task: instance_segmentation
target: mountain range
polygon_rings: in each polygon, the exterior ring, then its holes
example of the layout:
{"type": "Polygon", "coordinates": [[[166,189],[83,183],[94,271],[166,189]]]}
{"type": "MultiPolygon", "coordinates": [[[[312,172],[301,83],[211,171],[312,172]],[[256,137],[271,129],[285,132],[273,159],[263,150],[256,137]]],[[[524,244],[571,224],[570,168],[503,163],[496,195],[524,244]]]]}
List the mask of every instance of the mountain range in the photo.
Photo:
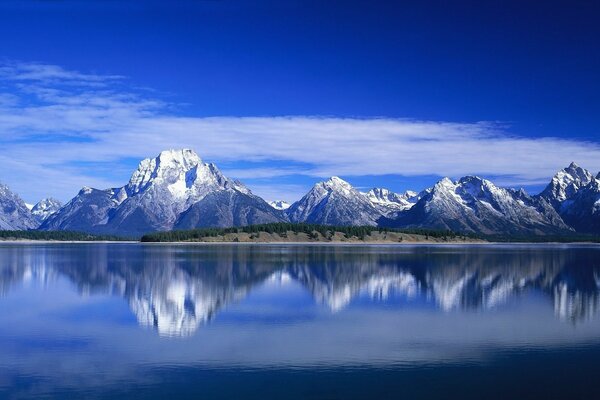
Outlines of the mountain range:
{"type": "Polygon", "coordinates": [[[225,177],[213,163],[205,163],[192,149],[162,151],[157,157],[142,160],[125,186],[106,189],[83,187],[76,196],[64,205],[54,199],[45,199],[30,208],[5,185],[0,185],[0,230],[66,230],[137,237],[147,232],[204,227],[225,227],[278,222],[303,222],[330,225],[364,225],[403,228],[447,229],[459,232],[496,235],[600,234],[600,174],[595,175],[573,163],[555,174],[545,189],[538,195],[530,195],[522,189],[500,188],[490,181],[476,176],[465,176],[456,181],[444,177],[432,187],[420,192],[395,193],[384,188],[374,188],[367,192],[361,192],[337,176],[314,185],[308,193],[291,205],[283,201],[267,202],[253,193],[239,181],[225,177]]]}

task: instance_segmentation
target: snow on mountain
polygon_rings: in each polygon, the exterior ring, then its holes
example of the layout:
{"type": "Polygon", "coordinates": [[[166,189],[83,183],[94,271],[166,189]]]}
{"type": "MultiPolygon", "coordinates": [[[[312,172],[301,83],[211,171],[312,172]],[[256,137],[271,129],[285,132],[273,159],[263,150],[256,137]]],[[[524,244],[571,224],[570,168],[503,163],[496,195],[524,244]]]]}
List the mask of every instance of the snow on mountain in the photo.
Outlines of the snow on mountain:
{"type": "Polygon", "coordinates": [[[594,176],[587,170],[580,167],[573,162],[567,167],[556,173],[549,184],[539,196],[546,198],[558,211],[561,207],[562,203],[576,194],[580,189],[589,184],[594,180],[594,176]]]}
{"type": "Polygon", "coordinates": [[[395,193],[383,188],[374,188],[365,193],[363,193],[372,204],[385,216],[389,216],[408,209],[412,207],[420,198],[419,193],[412,191],[407,191],[403,194],[395,193]]]}
{"type": "Polygon", "coordinates": [[[57,211],[62,207],[62,203],[54,198],[47,198],[42,200],[30,209],[35,218],[41,223],[45,220],[51,215],[57,211]]]}
{"type": "Polygon", "coordinates": [[[278,210],[285,210],[289,208],[290,206],[290,204],[285,201],[281,200],[275,200],[277,201],[272,201],[268,203],[270,206],[278,210]]]}
{"type": "Polygon", "coordinates": [[[590,183],[580,189],[559,205],[559,211],[564,221],[572,227],[578,232],[585,233],[600,234],[600,180],[594,178],[590,183]]]}
{"type": "MultiPolygon", "coordinates": [[[[71,229],[72,225],[89,232],[116,233],[130,235],[138,235],[148,232],[173,229],[182,214],[209,195],[218,192],[228,192],[233,200],[246,202],[246,208],[255,206],[263,208],[266,215],[245,210],[250,217],[244,219],[245,223],[275,222],[285,220],[285,216],[273,210],[269,205],[239,182],[225,177],[214,164],[203,163],[199,156],[191,149],[162,151],[156,158],[145,159],[141,162],[125,187],[101,191],[94,189],[84,189],[72,200],[43,224],[41,229],[71,229]],[[251,218],[257,214],[261,217],[251,218]]],[[[221,217],[222,207],[219,211],[212,207],[216,214],[210,215],[211,221],[210,226],[222,226],[226,225],[231,213],[221,217]]],[[[196,221],[196,226],[207,226],[203,221],[196,221]]],[[[232,208],[234,204],[230,203],[228,207],[232,208]]]]}
{"type": "Polygon", "coordinates": [[[64,230],[81,231],[95,233],[105,232],[104,228],[108,221],[109,213],[115,209],[121,202],[125,194],[123,188],[117,188],[102,190],[87,187],[83,187],[77,195],[56,212],[48,217],[40,226],[39,229],[44,230],[64,230]]]}
{"type": "Polygon", "coordinates": [[[576,163],[571,163],[568,167],[561,170],[554,176],[549,184],[540,195],[540,197],[547,199],[554,207],[566,223],[578,232],[596,234],[600,233],[600,181],[598,178],[600,174],[595,178],[590,171],[579,167],[576,163]]]}
{"type": "Polygon", "coordinates": [[[437,229],[447,229],[455,231],[489,234],[541,234],[566,232],[570,229],[546,200],[529,196],[524,190],[503,189],[496,186],[490,181],[474,176],[466,176],[455,183],[448,178],[442,179],[411,208],[401,213],[397,219],[390,225],[402,227],[417,227],[437,229]]]}
{"type": "Polygon", "coordinates": [[[382,217],[381,213],[366,197],[347,182],[337,177],[333,177],[326,181],[318,183],[301,199],[293,204],[286,210],[287,214],[292,222],[304,222],[331,225],[377,225],[378,219],[382,217]]]}
{"type": "Polygon", "coordinates": [[[8,186],[0,183],[0,230],[25,230],[37,228],[38,223],[31,213],[22,199],[10,190],[8,186]]]}

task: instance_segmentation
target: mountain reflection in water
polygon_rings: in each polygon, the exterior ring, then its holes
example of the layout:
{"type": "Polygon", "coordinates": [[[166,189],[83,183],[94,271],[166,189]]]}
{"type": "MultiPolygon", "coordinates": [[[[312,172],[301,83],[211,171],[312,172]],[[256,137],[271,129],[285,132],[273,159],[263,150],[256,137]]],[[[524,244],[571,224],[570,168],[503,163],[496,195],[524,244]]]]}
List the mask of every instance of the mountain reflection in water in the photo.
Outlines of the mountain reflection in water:
{"type": "Polygon", "coordinates": [[[354,299],[384,302],[399,299],[407,304],[425,304],[440,312],[471,310],[487,311],[508,305],[525,293],[540,294],[559,319],[571,323],[582,323],[595,317],[599,306],[600,263],[596,246],[520,246],[502,245],[484,246],[311,246],[289,245],[159,245],[99,244],[43,245],[3,245],[0,249],[0,296],[8,295],[13,287],[32,281],[50,286],[60,278],[66,278],[75,285],[81,295],[110,294],[125,298],[140,325],[155,328],[160,336],[184,337],[192,335],[229,305],[242,301],[257,288],[266,285],[299,284],[309,292],[314,300],[334,313],[343,311],[354,299]]]}

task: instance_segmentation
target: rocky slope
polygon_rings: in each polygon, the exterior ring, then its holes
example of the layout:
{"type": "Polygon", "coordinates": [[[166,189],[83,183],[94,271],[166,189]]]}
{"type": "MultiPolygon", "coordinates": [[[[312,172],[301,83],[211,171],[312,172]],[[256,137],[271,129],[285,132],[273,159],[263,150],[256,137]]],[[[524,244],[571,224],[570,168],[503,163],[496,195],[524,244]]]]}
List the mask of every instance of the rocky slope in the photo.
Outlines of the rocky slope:
{"type": "Polygon", "coordinates": [[[541,198],[532,197],[522,190],[505,189],[497,187],[490,181],[474,176],[468,176],[454,182],[447,178],[441,180],[410,209],[400,214],[390,225],[398,227],[414,227],[438,229],[447,229],[455,231],[489,234],[532,234],[565,233],[571,231],[548,202],[541,198]]]}
{"type": "Polygon", "coordinates": [[[0,230],[26,230],[36,228],[39,224],[23,200],[17,195],[10,190],[8,186],[0,183],[0,230]]]}
{"type": "Polygon", "coordinates": [[[285,216],[268,205],[265,201],[254,195],[241,183],[225,177],[214,164],[203,163],[198,155],[191,150],[170,150],[161,152],[158,157],[143,160],[133,174],[128,184],[120,188],[101,190],[85,188],[72,200],[42,224],[41,229],[75,229],[95,233],[117,233],[123,235],[140,235],[148,232],[174,229],[177,224],[188,227],[205,226],[224,226],[234,221],[245,224],[285,221],[285,216]],[[232,216],[244,208],[245,217],[239,218],[232,216]],[[210,221],[198,220],[199,216],[210,217],[210,221]],[[251,207],[255,207],[261,211],[252,212],[251,207]],[[227,204],[220,202],[228,198],[227,204]]]}
{"type": "Polygon", "coordinates": [[[327,225],[370,225],[375,226],[382,214],[366,197],[347,182],[337,177],[333,177],[326,181],[318,183],[301,199],[286,210],[289,218],[292,222],[303,222],[327,225]]]}

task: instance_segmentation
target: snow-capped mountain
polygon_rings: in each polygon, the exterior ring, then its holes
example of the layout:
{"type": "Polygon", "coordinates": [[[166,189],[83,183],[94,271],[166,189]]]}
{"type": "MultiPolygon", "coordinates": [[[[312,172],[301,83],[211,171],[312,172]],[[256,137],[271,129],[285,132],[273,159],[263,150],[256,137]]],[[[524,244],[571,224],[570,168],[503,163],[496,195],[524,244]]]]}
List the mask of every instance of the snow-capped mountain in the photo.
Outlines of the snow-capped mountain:
{"type": "Polygon", "coordinates": [[[31,212],[36,219],[41,223],[57,211],[62,207],[62,203],[60,201],[53,198],[47,198],[42,200],[35,205],[31,208],[31,212]]]}
{"type": "Polygon", "coordinates": [[[304,222],[331,225],[377,225],[377,221],[383,215],[366,197],[347,182],[337,177],[333,177],[326,181],[318,183],[301,199],[287,208],[287,214],[292,222],[304,222]]]}
{"type": "Polygon", "coordinates": [[[8,186],[0,183],[0,230],[23,230],[34,229],[39,225],[29,209],[21,198],[10,190],[8,186]]]}
{"type": "Polygon", "coordinates": [[[559,211],[564,221],[578,232],[596,234],[600,233],[600,180],[594,178],[589,184],[581,188],[566,200],[559,205],[559,211]]]}
{"type": "Polygon", "coordinates": [[[286,216],[270,207],[264,200],[254,195],[241,183],[225,177],[214,164],[203,163],[199,156],[191,149],[162,151],[157,157],[143,160],[133,174],[128,184],[120,188],[101,190],[85,188],[60,210],[43,223],[41,228],[47,230],[76,228],[87,232],[116,233],[130,235],[138,235],[148,232],[173,229],[179,222],[184,212],[195,210],[194,217],[185,218],[183,225],[189,228],[197,226],[227,226],[236,219],[231,217],[232,210],[236,208],[244,210],[245,218],[236,218],[240,224],[249,224],[284,221],[286,216]],[[197,218],[210,216],[210,223],[197,218]],[[221,201],[226,198],[230,199],[227,205],[221,201]],[[259,208],[260,212],[252,212],[253,207],[259,208]],[[197,212],[199,208],[207,211],[197,212]]]}
{"type": "Polygon", "coordinates": [[[278,210],[285,210],[289,208],[290,206],[291,205],[287,202],[282,200],[277,200],[275,201],[270,201],[268,204],[272,207],[278,210]]]}
{"type": "Polygon", "coordinates": [[[523,190],[499,188],[489,181],[475,176],[464,177],[455,182],[445,177],[433,187],[420,192],[395,193],[383,188],[374,188],[363,194],[347,182],[337,177],[318,183],[301,199],[290,206],[284,201],[266,202],[238,181],[225,177],[214,164],[204,163],[193,150],[169,150],[142,161],[125,186],[102,190],[85,187],[63,207],[55,199],[46,199],[30,208],[5,186],[0,185],[0,229],[28,229],[67,230],[135,236],[154,231],[203,227],[224,227],[276,222],[305,222],[332,225],[363,225],[395,227],[416,227],[488,234],[559,234],[573,232],[600,234],[600,174],[596,177],[590,172],[573,163],[556,174],[542,193],[532,197],[523,190]]]}
{"type": "Polygon", "coordinates": [[[364,194],[371,203],[385,216],[389,217],[400,212],[411,208],[421,197],[417,192],[411,191],[407,191],[402,194],[392,192],[384,188],[374,188],[364,194]]]}
{"type": "Polygon", "coordinates": [[[596,177],[589,171],[580,167],[575,163],[571,163],[568,167],[563,169],[556,174],[540,196],[548,200],[554,207],[566,223],[578,232],[585,233],[600,233],[600,181],[598,178],[600,174],[596,177]]]}
{"type": "Polygon", "coordinates": [[[588,185],[594,180],[594,176],[587,170],[580,167],[573,162],[568,167],[557,172],[548,185],[540,195],[551,203],[555,209],[560,210],[564,202],[572,197],[582,188],[588,185]]]}
{"type": "Polygon", "coordinates": [[[411,208],[400,215],[391,225],[401,227],[418,227],[488,234],[539,234],[568,232],[570,229],[546,200],[529,196],[525,191],[499,188],[489,181],[475,176],[466,176],[455,182],[447,178],[442,179],[411,208]]]}

